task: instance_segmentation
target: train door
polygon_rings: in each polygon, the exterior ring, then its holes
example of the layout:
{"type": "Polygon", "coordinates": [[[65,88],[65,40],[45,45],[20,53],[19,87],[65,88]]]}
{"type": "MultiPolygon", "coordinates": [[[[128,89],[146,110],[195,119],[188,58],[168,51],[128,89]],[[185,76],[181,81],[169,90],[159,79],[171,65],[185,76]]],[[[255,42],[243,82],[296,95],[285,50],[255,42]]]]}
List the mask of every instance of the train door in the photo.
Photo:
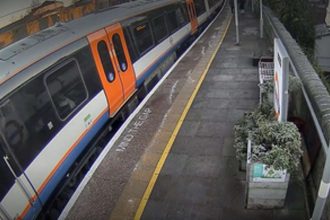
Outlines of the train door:
{"type": "Polygon", "coordinates": [[[196,32],[198,27],[198,23],[196,13],[195,4],[194,6],[194,1],[192,0],[186,0],[188,14],[191,25],[192,33],[195,33],[196,32]]]}
{"type": "Polygon", "coordinates": [[[1,219],[11,219],[23,217],[27,214],[27,211],[32,209],[32,213],[37,213],[41,208],[41,203],[39,199],[35,196],[35,191],[32,187],[30,183],[12,155],[11,151],[7,144],[3,141],[4,139],[0,136],[0,171],[1,175],[0,188],[0,215],[1,219]],[[6,198],[6,194],[10,194],[10,196],[6,198]]]}
{"type": "Polygon", "coordinates": [[[107,31],[103,29],[88,36],[89,41],[100,78],[108,101],[110,116],[114,116],[115,114],[134,91],[135,87],[135,76],[129,55],[128,54],[126,42],[124,41],[123,34],[121,27],[117,24],[107,28],[107,31]]]}
{"type": "Polygon", "coordinates": [[[136,80],[134,71],[128,50],[128,49],[122,28],[120,24],[116,24],[106,28],[107,35],[110,42],[110,47],[115,59],[114,58],[115,67],[118,73],[122,83],[123,89],[124,99],[126,100],[132,95],[136,88],[136,80]]]}

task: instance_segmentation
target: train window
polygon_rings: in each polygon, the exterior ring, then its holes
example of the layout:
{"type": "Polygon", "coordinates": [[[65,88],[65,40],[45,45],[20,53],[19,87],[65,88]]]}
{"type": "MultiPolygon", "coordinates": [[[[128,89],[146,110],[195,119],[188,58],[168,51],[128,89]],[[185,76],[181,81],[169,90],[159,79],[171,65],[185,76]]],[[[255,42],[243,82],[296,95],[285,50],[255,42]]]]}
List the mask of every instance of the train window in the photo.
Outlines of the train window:
{"type": "Polygon", "coordinates": [[[185,24],[187,23],[186,16],[185,18],[184,10],[180,7],[175,10],[177,11],[175,11],[179,26],[181,27],[185,24]]]}
{"type": "Polygon", "coordinates": [[[133,63],[138,59],[138,55],[137,50],[134,44],[133,38],[131,32],[129,31],[129,27],[125,26],[127,27],[124,27],[124,34],[126,41],[130,56],[132,63],[133,63]]]}
{"type": "Polygon", "coordinates": [[[166,17],[167,17],[167,25],[169,29],[170,32],[172,33],[176,30],[178,26],[178,22],[175,14],[175,11],[172,11],[168,13],[166,17]]]}
{"type": "Polygon", "coordinates": [[[82,73],[88,92],[89,98],[93,98],[101,89],[102,91],[102,86],[100,81],[98,77],[95,77],[95,73],[97,72],[96,66],[92,56],[91,48],[89,46],[85,46],[74,54],[73,53],[74,58],[78,61],[80,69],[82,73]]]}
{"type": "Polygon", "coordinates": [[[62,66],[47,76],[46,80],[46,84],[52,100],[56,110],[60,118],[64,120],[87,98],[87,92],[79,69],[76,60],[71,60],[71,61],[62,66]]]}
{"type": "Polygon", "coordinates": [[[195,4],[197,15],[198,16],[199,16],[205,12],[206,10],[205,4],[204,0],[195,0],[195,4]]]}
{"type": "Polygon", "coordinates": [[[10,170],[5,161],[5,158],[6,154],[4,150],[4,144],[2,139],[0,139],[0,171],[1,175],[0,188],[0,201],[2,200],[9,190],[12,185],[14,184],[15,180],[14,176],[13,175],[10,170]]]}
{"type": "Polygon", "coordinates": [[[112,38],[112,39],[114,46],[115,51],[119,64],[119,68],[120,66],[121,71],[124,71],[123,72],[127,70],[127,62],[125,54],[123,49],[121,40],[119,35],[118,34],[114,34],[112,38]]]}
{"type": "Polygon", "coordinates": [[[188,23],[189,19],[188,16],[187,7],[186,9],[186,4],[181,4],[180,7],[181,11],[183,15],[183,18],[185,22],[185,24],[188,23]]]}
{"type": "Polygon", "coordinates": [[[165,38],[168,34],[166,25],[165,21],[165,17],[162,15],[157,17],[152,20],[152,26],[156,41],[159,42],[165,38]]]}
{"type": "Polygon", "coordinates": [[[210,9],[211,8],[215,5],[217,1],[215,0],[208,0],[209,4],[210,9]]]}
{"type": "Polygon", "coordinates": [[[102,65],[108,81],[111,82],[115,80],[115,74],[113,65],[109,54],[109,50],[105,42],[103,40],[99,42],[97,46],[100,59],[101,59],[102,65]]]}
{"type": "Polygon", "coordinates": [[[187,8],[188,6],[189,17],[190,15],[190,21],[193,17],[194,18],[193,12],[192,9],[192,4],[188,4],[187,8]]]}
{"type": "Polygon", "coordinates": [[[137,46],[137,48],[140,54],[141,55],[147,52],[154,44],[150,27],[149,23],[146,21],[144,22],[138,23],[138,24],[134,26],[133,30],[134,36],[137,46]]]}
{"type": "Polygon", "coordinates": [[[179,27],[183,26],[186,22],[184,15],[181,9],[182,8],[176,8],[178,9],[168,12],[167,17],[167,25],[170,32],[172,33],[179,27]]]}
{"type": "Polygon", "coordinates": [[[42,75],[31,80],[17,89],[0,104],[0,128],[8,144],[19,163],[24,170],[32,161],[36,156],[56,133],[60,126],[58,118],[52,105],[51,100],[44,85],[44,76],[42,75]]]}

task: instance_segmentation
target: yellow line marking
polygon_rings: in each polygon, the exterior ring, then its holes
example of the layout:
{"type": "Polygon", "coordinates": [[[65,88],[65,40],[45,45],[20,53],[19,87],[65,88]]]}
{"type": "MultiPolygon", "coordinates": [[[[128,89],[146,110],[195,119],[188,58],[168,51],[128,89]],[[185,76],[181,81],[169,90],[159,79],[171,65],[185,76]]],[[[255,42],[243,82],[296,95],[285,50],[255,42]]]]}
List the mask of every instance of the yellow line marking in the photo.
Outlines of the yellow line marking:
{"type": "Polygon", "coordinates": [[[221,39],[217,46],[215,51],[212,55],[210,60],[209,61],[194,90],[186,105],[182,114],[163,152],[163,153],[160,158],[153,174],[144,194],[140,202],[139,206],[135,215],[134,220],[140,220],[150,196],[158,177],[170,151],[172,147],[176,137],[182,125],[187,114],[190,109],[193,102],[202,84],[217,53],[221,46],[229,28],[232,19],[232,15],[226,27],[224,34],[221,39]]]}

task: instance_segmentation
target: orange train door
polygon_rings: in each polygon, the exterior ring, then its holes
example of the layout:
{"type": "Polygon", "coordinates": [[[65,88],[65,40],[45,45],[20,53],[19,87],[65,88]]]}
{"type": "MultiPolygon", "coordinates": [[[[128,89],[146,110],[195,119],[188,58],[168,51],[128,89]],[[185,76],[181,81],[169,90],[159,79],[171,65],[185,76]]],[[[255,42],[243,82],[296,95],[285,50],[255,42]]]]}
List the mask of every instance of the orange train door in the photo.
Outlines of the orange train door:
{"type": "Polygon", "coordinates": [[[197,31],[198,23],[196,13],[194,2],[193,0],[186,0],[187,7],[189,19],[191,24],[192,33],[195,33],[197,31]]]}
{"type": "Polygon", "coordinates": [[[121,80],[123,88],[124,98],[126,100],[132,95],[136,88],[136,80],[133,68],[128,49],[122,28],[120,24],[116,24],[106,28],[106,32],[107,32],[110,43],[111,50],[115,58],[114,61],[116,68],[121,80]]]}
{"type": "Polygon", "coordinates": [[[117,24],[110,27],[105,30],[103,29],[92,34],[87,37],[90,44],[98,72],[100,78],[103,86],[109,107],[110,117],[114,116],[115,114],[125,102],[133,93],[135,89],[135,76],[128,52],[126,43],[123,37],[123,33],[120,25],[117,24]]]}

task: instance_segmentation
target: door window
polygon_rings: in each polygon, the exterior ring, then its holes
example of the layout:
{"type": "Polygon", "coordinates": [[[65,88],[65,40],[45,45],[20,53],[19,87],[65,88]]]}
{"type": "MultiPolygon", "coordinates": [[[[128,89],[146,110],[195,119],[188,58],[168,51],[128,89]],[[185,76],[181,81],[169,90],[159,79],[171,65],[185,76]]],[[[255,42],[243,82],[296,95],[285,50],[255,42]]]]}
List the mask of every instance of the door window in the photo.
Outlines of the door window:
{"type": "Polygon", "coordinates": [[[121,40],[119,34],[117,34],[117,33],[113,35],[112,39],[114,46],[115,52],[119,63],[119,67],[124,73],[127,69],[127,62],[125,54],[123,48],[121,40]]]}
{"type": "Polygon", "coordinates": [[[115,74],[113,65],[109,54],[109,50],[105,42],[103,40],[99,42],[97,46],[99,56],[102,63],[102,65],[108,81],[112,83],[115,79],[115,74]]]}

